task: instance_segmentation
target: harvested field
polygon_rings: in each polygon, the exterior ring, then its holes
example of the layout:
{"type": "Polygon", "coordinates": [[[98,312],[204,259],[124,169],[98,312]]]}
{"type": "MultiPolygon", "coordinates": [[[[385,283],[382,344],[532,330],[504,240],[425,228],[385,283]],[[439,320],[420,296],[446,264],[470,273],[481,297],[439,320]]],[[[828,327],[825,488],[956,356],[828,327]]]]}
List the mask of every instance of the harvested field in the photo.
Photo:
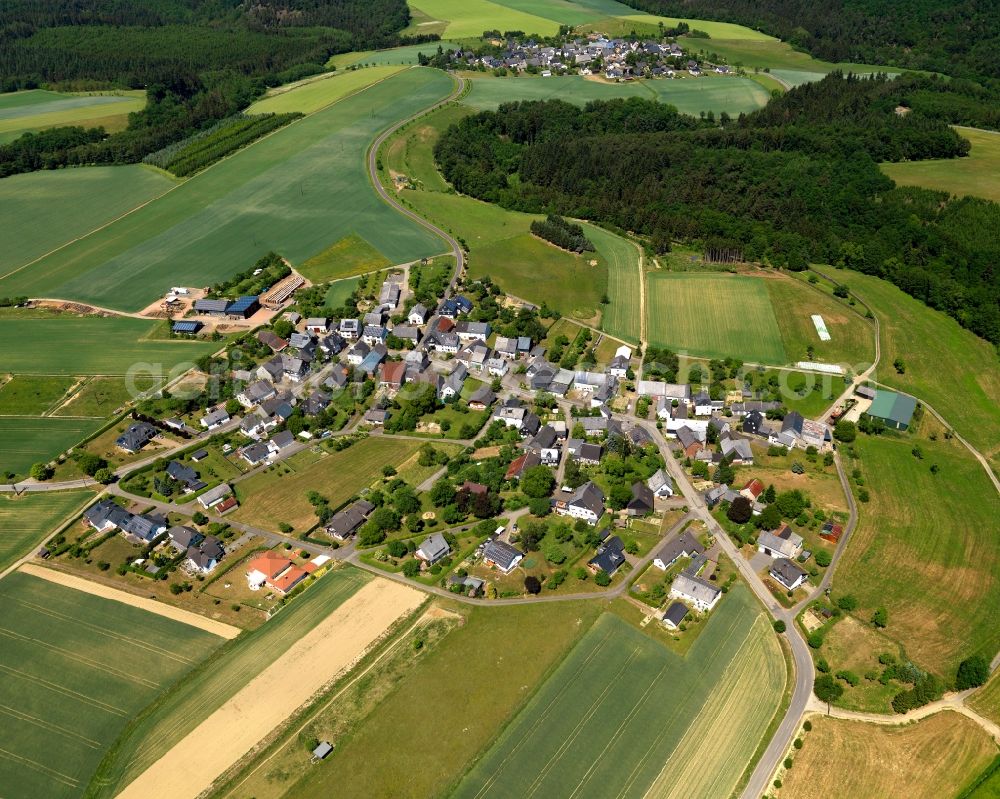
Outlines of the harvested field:
{"type": "Polygon", "coordinates": [[[60,571],[32,564],[24,564],[19,571],[44,580],[89,594],[128,605],[179,622],[183,623],[228,640],[236,637],[243,631],[239,628],[172,606],[164,604],[60,571]]]}
{"type": "Polygon", "coordinates": [[[813,730],[805,736],[803,747],[795,757],[795,765],[783,774],[780,798],[789,799],[823,797],[827,799],[894,799],[900,796],[904,784],[906,799],[938,799],[943,796],[952,796],[990,763],[997,754],[996,743],[974,722],[952,711],[944,711],[910,725],[894,727],[816,716],[812,718],[813,730]]]}
{"type": "Polygon", "coordinates": [[[647,334],[650,343],[694,355],[718,358],[735,357],[748,361],[780,365],[788,360],[772,304],[763,279],[711,273],[705,274],[674,274],[652,273],[648,275],[646,304],[647,334]]]}
{"type": "Polygon", "coordinates": [[[23,573],[12,574],[0,581],[2,620],[0,624],[0,716],[0,783],[7,798],[75,799],[81,796],[99,760],[137,713],[222,644],[224,640],[191,626],[117,602],[84,593],[23,573]]]}
{"type": "Polygon", "coordinates": [[[360,590],[218,709],[120,793],[120,799],[145,799],[151,796],[169,796],[175,799],[196,798],[219,776],[236,762],[324,686],[347,668],[401,616],[416,609],[423,602],[423,592],[388,580],[375,579],[360,590]]]}

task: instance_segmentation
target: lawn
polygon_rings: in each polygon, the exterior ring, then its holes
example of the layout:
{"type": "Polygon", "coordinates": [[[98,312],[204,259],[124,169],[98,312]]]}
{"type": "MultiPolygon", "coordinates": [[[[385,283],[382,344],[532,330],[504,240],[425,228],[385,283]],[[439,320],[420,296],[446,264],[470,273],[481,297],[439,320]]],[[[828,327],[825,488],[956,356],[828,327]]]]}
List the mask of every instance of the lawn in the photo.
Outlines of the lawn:
{"type": "Polygon", "coordinates": [[[594,244],[601,259],[606,267],[608,275],[608,296],[610,303],[603,307],[602,328],[612,334],[637,344],[641,335],[641,283],[643,276],[640,271],[639,250],[633,243],[593,225],[586,225],[585,230],[586,234],[594,244]]]}
{"type": "Polygon", "coordinates": [[[764,280],[716,273],[702,274],[651,274],[647,278],[647,335],[650,343],[694,355],[722,358],[732,356],[751,362],[770,364],[783,364],[788,361],[773,307],[764,280]]]}
{"type": "Polygon", "coordinates": [[[270,249],[280,253],[297,265],[353,232],[376,243],[381,253],[395,264],[438,253],[444,248],[440,240],[378,199],[368,180],[363,155],[376,132],[440,100],[450,92],[454,82],[439,69],[408,69],[260,140],[202,172],[143,208],[33,264],[30,268],[0,280],[0,293],[71,298],[131,310],[139,309],[173,285],[202,286],[245,269],[270,249]]]}
{"type": "Polygon", "coordinates": [[[527,76],[502,78],[476,73],[472,75],[472,90],[461,102],[477,110],[495,110],[500,104],[517,100],[535,100],[558,99],[581,105],[591,101],[631,97],[639,97],[671,104],[683,113],[697,116],[702,112],[713,111],[716,115],[724,111],[732,115],[754,111],[764,106],[770,98],[769,92],[757,83],[747,78],[737,77],[716,77],[643,80],[615,83],[573,75],[546,78],[527,76]]]}
{"type": "Polygon", "coordinates": [[[997,670],[985,686],[979,689],[967,702],[972,708],[982,715],[1000,725],[1000,670],[997,670]]]}
{"type": "Polygon", "coordinates": [[[45,540],[59,525],[80,510],[95,497],[93,492],[86,490],[39,493],[28,493],[18,496],[8,493],[0,494],[0,572],[45,540]]]}
{"type": "Polygon", "coordinates": [[[882,164],[881,169],[899,185],[918,186],[960,196],[972,195],[1000,202],[1000,134],[990,131],[961,127],[956,130],[972,144],[972,150],[966,158],[944,159],[882,164]]]}
{"type": "Polygon", "coordinates": [[[184,681],[176,684],[127,728],[104,759],[90,784],[89,795],[99,799],[109,799],[141,773],[250,681],[278,659],[294,644],[373,578],[366,573],[352,568],[342,568],[323,576],[262,626],[228,643],[211,659],[201,665],[184,681]]]}
{"type": "Polygon", "coordinates": [[[109,133],[121,130],[127,126],[128,114],[142,109],[145,105],[145,94],[142,90],[116,93],[68,94],[42,90],[31,90],[6,95],[0,109],[0,144],[10,141],[26,132],[61,126],[104,127],[109,133]]]}
{"type": "Polygon", "coordinates": [[[330,73],[278,87],[269,91],[265,97],[251,105],[245,112],[251,114],[300,112],[308,114],[319,110],[353,93],[361,90],[400,71],[401,67],[380,66],[370,69],[330,73]]]}
{"type": "Polygon", "coordinates": [[[327,307],[333,308],[337,308],[341,307],[359,285],[360,279],[359,277],[336,280],[330,286],[325,297],[325,303],[327,307]]]}
{"type": "Polygon", "coordinates": [[[0,279],[19,267],[111,221],[172,188],[177,183],[163,173],[140,165],[75,168],[49,170],[10,176],[0,181],[0,279]]]}
{"type": "Polygon", "coordinates": [[[747,590],[737,587],[714,612],[687,656],[682,658],[612,613],[602,616],[459,785],[455,797],[524,797],[537,794],[582,797],[643,797],[650,791],[659,796],[708,797],[727,796],[735,789],[777,707],[784,688],[785,666],[778,643],[747,590]]]}
{"type": "Polygon", "coordinates": [[[886,281],[847,270],[825,270],[837,280],[846,284],[874,309],[880,323],[882,365],[876,378],[892,387],[901,389],[932,405],[956,430],[991,460],[996,471],[1000,471],[1000,371],[995,348],[965,329],[945,314],[930,308],[886,281]],[[900,375],[891,366],[898,357],[905,361],[905,374],[900,375]]]}
{"type": "Polygon", "coordinates": [[[15,375],[0,387],[0,416],[15,415],[42,415],[62,399],[72,386],[77,382],[75,378],[64,376],[15,375]]]}
{"type": "Polygon", "coordinates": [[[960,661],[974,652],[992,656],[1000,646],[1000,627],[995,623],[1000,606],[1000,543],[995,535],[996,519],[1000,517],[1000,500],[979,464],[956,441],[920,441],[924,459],[912,456],[913,440],[861,436],[855,444],[870,502],[860,504],[860,520],[840,563],[834,585],[841,592],[854,594],[861,604],[857,616],[869,619],[875,607],[886,606],[890,617],[886,635],[905,646],[908,654],[918,665],[949,679],[960,661]],[[932,475],[929,465],[937,464],[940,471],[932,475]]]}
{"type": "Polygon", "coordinates": [[[863,308],[860,313],[843,302],[803,281],[782,275],[777,275],[772,279],[763,280],[771,299],[785,351],[791,360],[808,360],[846,365],[856,373],[864,370],[874,359],[874,329],[871,322],[863,318],[863,308]],[[813,314],[821,315],[831,336],[829,341],[821,341],[811,318],[813,314]],[[807,349],[811,346],[814,351],[810,359],[807,349]]]}
{"type": "Polygon", "coordinates": [[[789,799],[821,796],[825,799],[851,799],[862,796],[872,799],[887,799],[901,795],[901,785],[905,784],[905,796],[909,799],[936,799],[943,796],[952,796],[976,774],[981,773],[996,756],[996,743],[974,722],[952,711],[944,711],[909,725],[895,727],[817,716],[812,717],[813,730],[805,735],[803,748],[795,755],[795,765],[783,775],[780,796],[789,799]]]}
{"type": "Polygon", "coordinates": [[[221,638],[173,620],[15,572],[0,582],[0,602],[3,614],[0,695],[5,722],[0,728],[0,780],[6,796],[43,796],[57,799],[81,796],[100,759],[133,717],[167,688],[201,662],[223,642],[221,638]]]}
{"type": "Polygon", "coordinates": [[[372,712],[339,741],[333,754],[319,767],[306,769],[296,782],[280,771],[265,774],[272,788],[252,795],[321,796],[333,791],[339,796],[391,796],[397,799],[421,799],[448,794],[458,776],[477,755],[491,745],[497,735],[573,645],[590,627],[600,607],[597,603],[564,602],[545,605],[526,605],[502,608],[472,607],[461,626],[448,633],[372,712]],[[285,789],[274,793],[274,780],[285,784],[285,789]]]}
{"type": "Polygon", "coordinates": [[[16,416],[0,417],[0,473],[9,472],[24,476],[34,463],[46,462],[71,447],[101,427],[103,420],[58,417],[16,416]]]}
{"type": "Polygon", "coordinates": [[[357,235],[353,234],[335,243],[320,253],[301,264],[298,271],[307,279],[314,283],[319,283],[362,274],[390,266],[390,262],[369,242],[357,235]]]}
{"type": "Polygon", "coordinates": [[[447,21],[447,25],[441,35],[445,38],[480,38],[484,31],[497,29],[503,31],[517,30],[545,36],[555,35],[560,27],[558,22],[486,0],[410,0],[410,5],[429,19],[447,21]]]}
{"type": "Polygon", "coordinates": [[[337,508],[357,492],[382,480],[382,467],[389,464],[397,468],[401,478],[416,486],[440,467],[417,467],[415,453],[421,445],[419,441],[370,437],[338,452],[306,450],[237,484],[237,492],[241,505],[233,516],[244,523],[274,530],[281,521],[291,524],[297,532],[304,532],[316,523],[315,511],[306,498],[307,491],[315,490],[328,499],[331,507],[337,508]]]}

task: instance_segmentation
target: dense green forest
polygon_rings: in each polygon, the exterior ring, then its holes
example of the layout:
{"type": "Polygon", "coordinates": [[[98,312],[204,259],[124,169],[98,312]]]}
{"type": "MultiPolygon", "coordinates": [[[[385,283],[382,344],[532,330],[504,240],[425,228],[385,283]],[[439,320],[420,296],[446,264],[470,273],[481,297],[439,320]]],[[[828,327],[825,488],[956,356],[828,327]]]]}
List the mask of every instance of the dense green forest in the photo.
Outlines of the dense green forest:
{"type": "Polygon", "coordinates": [[[581,109],[560,101],[514,103],[464,119],[444,133],[435,151],[445,176],[458,191],[517,210],[587,218],[646,235],[662,251],[674,240],[742,251],[746,259],[799,270],[811,262],[833,263],[887,278],[912,295],[949,314],[982,337],[1000,344],[1000,275],[1000,205],[972,198],[955,199],[927,190],[897,187],[878,169],[878,161],[957,157],[967,154],[969,144],[943,122],[923,112],[915,97],[940,94],[940,80],[915,76],[865,79],[835,73],[822,81],[794,89],[757,112],[735,119],[693,119],[655,102],[636,99],[592,103],[581,109]]]}
{"type": "Polygon", "coordinates": [[[883,64],[945,73],[956,77],[984,79],[1000,84],[1000,16],[996,0],[625,0],[630,6],[652,13],[736,22],[759,29],[783,39],[825,60],[883,64]]]}
{"type": "Polygon", "coordinates": [[[0,5],[0,88],[6,91],[42,86],[75,90],[102,88],[146,88],[147,108],[131,116],[128,130],[106,137],[103,132],[63,130],[24,138],[0,148],[0,176],[26,170],[72,164],[133,162],[239,112],[268,87],[322,71],[331,54],[401,44],[398,32],[408,24],[409,12],[404,0],[258,0],[253,4],[220,0],[9,0],[0,5]]]}

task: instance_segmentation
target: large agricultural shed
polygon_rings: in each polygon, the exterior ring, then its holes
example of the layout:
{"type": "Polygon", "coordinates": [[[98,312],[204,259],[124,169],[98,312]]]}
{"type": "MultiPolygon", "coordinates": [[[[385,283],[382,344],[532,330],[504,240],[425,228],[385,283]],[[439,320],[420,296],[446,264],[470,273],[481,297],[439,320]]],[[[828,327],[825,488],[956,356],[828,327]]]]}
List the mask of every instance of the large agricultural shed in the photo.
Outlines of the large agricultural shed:
{"type": "Polygon", "coordinates": [[[904,431],[908,429],[916,406],[916,400],[911,396],[890,391],[879,390],[875,392],[875,397],[867,413],[872,419],[881,419],[887,427],[904,431]]]}

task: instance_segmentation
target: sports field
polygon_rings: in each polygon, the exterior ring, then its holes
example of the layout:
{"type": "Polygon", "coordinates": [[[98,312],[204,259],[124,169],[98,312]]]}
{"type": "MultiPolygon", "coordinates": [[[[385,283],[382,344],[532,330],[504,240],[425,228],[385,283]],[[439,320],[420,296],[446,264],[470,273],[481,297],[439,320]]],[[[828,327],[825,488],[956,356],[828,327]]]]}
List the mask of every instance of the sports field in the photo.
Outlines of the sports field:
{"type": "Polygon", "coordinates": [[[676,274],[650,273],[647,278],[647,336],[651,344],[666,347],[694,355],[722,358],[732,356],[751,362],[780,365],[788,360],[769,294],[764,279],[717,274],[676,274]]]}
{"type": "Polygon", "coordinates": [[[17,572],[0,581],[0,604],[2,608],[0,659],[0,709],[5,721],[0,727],[0,782],[7,797],[81,797],[98,762],[130,720],[160,693],[203,660],[224,641],[216,635],[123,604],[86,594],[17,572]]]}
{"type": "Polygon", "coordinates": [[[972,148],[968,156],[963,158],[881,164],[882,170],[899,185],[918,186],[960,196],[971,195],[1000,202],[1000,133],[963,127],[957,127],[958,133],[971,142],[972,148]]]}
{"type": "Polygon", "coordinates": [[[603,614],[459,786],[455,797],[520,797],[543,796],[603,797],[727,797],[737,785],[777,707],[784,687],[785,667],[778,643],[746,589],[735,588],[715,611],[686,657],[680,657],[613,614],[603,614]]]}
{"type": "Polygon", "coordinates": [[[788,799],[819,797],[826,799],[852,799],[862,796],[872,799],[890,799],[901,795],[900,786],[904,783],[906,799],[937,799],[944,796],[953,796],[996,757],[997,748],[987,733],[971,720],[951,711],[944,711],[906,726],[888,726],[816,716],[812,717],[813,730],[805,735],[803,748],[794,756],[794,765],[782,777],[783,786],[779,795],[788,799]]]}
{"type": "Polygon", "coordinates": [[[376,132],[446,96],[453,86],[451,79],[438,69],[409,69],[262,139],[204,171],[145,207],[15,274],[0,277],[0,294],[60,297],[131,310],[142,308],[172,285],[204,285],[244,269],[271,249],[298,264],[352,232],[378,244],[380,252],[394,264],[441,252],[441,241],[379,200],[367,178],[363,156],[376,132]]]}
{"type": "Polygon", "coordinates": [[[116,93],[70,94],[41,90],[30,90],[5,95],[0,103],[0,144],[10,141],[26,132],[61,126],[104,127],[109,133],[126,128],[128,114],[143,108],[145,104],[145,94],[142,90],[116,93]]]}
{"type": "Polygon", "coordinates": [[[790,361],[808,360],[849,365],[856,372],[864,371],[858,366],[872,363],[875,356],[874,325],[858,312],[829,294],[793,277],[776,274],[762,281],[771,299],[786,354],[790,361]],[[830,341],[821,341],[811,318],[813,314],[821,315],[831,336],[830,341]],[[808,349],[813,346],[813,357],[809,358],[808,349]]]}
{"type": "Polygon", "coordinates": [[[87,419],[27,416],[0,416],[0,473],[8,471],[23,477],[34,463],[45,462],[74,445],[101,427],[103,419],[87,419]]]}
{"type": "Polygon", "coordinates": [[[595,100],[608,100],[618,98],[637,97],[672,104],[682,113],[697,115],[710,110],[717,114],[724,111],[732,115],[754,111],[764,106],[770,98],[768,91],[750,79],[739,77],[708,77],[630,81],[626,83],[611,83],[576,75],[549,77],[494,77],[475,74],[472,78],[472,90],[461,102],[478,110],[494,110],[502,103],[520,100],[536,100],[559,99],[580,105],[595,100]]]}
{"type": "Polygon", "coordinates": [[[842,591],[856,596],[860,604],[859,618],[869,619],[875,608],[884,605],[890,617],[884,634],[905,646],[907,653],[918,665],[950,679],[960,661],[973,652],[995,653],[1000,647],[1000,627],[996,623],[1000,605],[1000,542],[995,533],[1000,501],[979,464],[956,441],[919,441],[924,457],[918,460],[911,452],[915,442],[890,438],[860,436],[855,444],[871,502],[859,503],[860,520],[838,568],[836,581],[842,591]],[[930,465],[937,464],[940,472],[931,474],[930,465]]]}
{"type": "Polygon", "coordinates": [[[1000,375],[995,348],[965,329],[944,313],[932,309],[902,291],[887,281],[848,270],[828,270],[833,278],[847,285],[872,307],[879,318],[881,341],[881,366],[877,374],[879,381],[908,392],[932,405],[955,429],[991,461],[995,471],[1000,472],[1000,375]],[[905,362],[905,374],[900,375],[891,366],[898,357],[905,362]]]}
{"type": "Polygon", "coordinates": [[[0,180],[0,274],[6,274],[116,218],[172,188],[177,183],[162,172],[140,165],[71,168],[14,175],[0,180]]]}
{"type": "Polygon", "coordinates": [[[90,784],[90,795],[98,799],[109,799],[139,775],[305,636],[373,578],[360,570],[344,567],[322,577],[261,627],[234,640],[198,668],[184,681],[176,684],[127,728],[105,757],[90,784]]]}
{"type": "Polygon", "coordinates": [[[381,468],[387,464],[394,465],[401,478],[415,486],[435,472],[437,467],[420,467],[416,462],[416,452],[422,442],[375,437],[365,439],[340,452],[330,452],[316,447],[297,454],[278,465],[238,483],[236,492],[242,506],[232,515],[240,521],[267,529],[275,529],[280,522],[291,524],[297,532],[303,532],[316,523],[314,509],[307,499],[307,492],[314,489],[328,499],[330,506],[336,508],[361,489],[381,480],[381,468]]]}
{"type": "Polygon", "coordinates": [[[18,496],[8,493],[0,494],[0,572],[41,543],[63,522],[75,512],[82,509],[96,495],[88,489],[60,492],[28,493],[18,496]]]}
{"type": "Polygon", "coordinates": [[[601,327],[611,334],[637,343],[641,335],[641,283],[643,276],[640,271],[639,248],[630,242],[593,225],[585,225],[585,233],[594,244],[607,270],[608,280],[608,296],[610,303],[604,306],[601,327]]]}
{"type": "Polygon", "coordinates": [[[265,97],[251,105],[245,113],[252,114],[300,112],[311,113],[398,72],[402,67],[379,66],[369,69],[331,73],[278,87],[269,91],[265,97]]]}

